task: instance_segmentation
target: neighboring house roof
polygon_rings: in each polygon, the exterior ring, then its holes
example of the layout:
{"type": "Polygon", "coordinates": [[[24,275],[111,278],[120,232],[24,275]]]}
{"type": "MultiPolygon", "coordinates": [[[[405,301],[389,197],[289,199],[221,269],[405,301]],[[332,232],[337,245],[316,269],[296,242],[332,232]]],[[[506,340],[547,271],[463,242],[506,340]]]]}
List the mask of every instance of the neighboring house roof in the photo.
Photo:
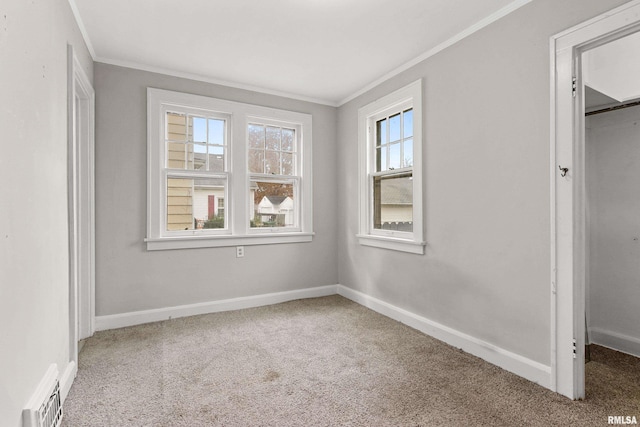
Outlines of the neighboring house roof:
{"type": "Polygon", "coordinates": [[[280,205],[287,197],[288,196],[267,196],[263,197],[265,198],[274,206],[280,205]]]}
{"type": "Polygon", "coordinates": [[[385,205],[411,205],[413,202],[413,195],[412,180],[409,178],[401,178],[397,179],[386,179],[381,181],[381,203],[385,205]]]}
{"type": "Polygon", "coordinates": [[[204,179],[193,179],[193,185],[195,189],[217,189],[224,190],[224,185],[222,182],[218,183],[217,184],[215,178],[213,179],[214,183],[212,185],[212,179],[210,178],[206,178],[204,179]]]}

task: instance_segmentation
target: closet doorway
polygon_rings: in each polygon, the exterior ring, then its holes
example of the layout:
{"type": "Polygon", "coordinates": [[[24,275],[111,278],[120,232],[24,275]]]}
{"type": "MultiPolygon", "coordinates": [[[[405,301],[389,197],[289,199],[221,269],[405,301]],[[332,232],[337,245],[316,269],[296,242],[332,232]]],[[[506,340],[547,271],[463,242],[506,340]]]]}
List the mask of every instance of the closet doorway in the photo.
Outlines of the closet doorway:
{"type": "MultiPolygon", "coordinates": [[[[631,380],[640,365],[640,263],[640,100],[640,32],[583,54],[583,72],[585,87],[585,101],[586,237],[585,326],[586,330],[585,343],[585,390],[588,398],[591,390],[599,390],[608,382],[605,378],[618,378],[612,386],[624,389],[624,381],[631,380]],[[601,77],[607,80],[600,84],[589,80],[591,67],[603,70],[601,77]],[[614,94],[608,87],[611,84],[619,85],[623,91],[614,94]]],[[[640,381],[640,376],[636,375],[635,382],[640,381]]]]}
{"type": "MultiPolygon", "coordinates": [[[[621,309],[623,304],[634,304],[633,292],[613,297],[615,286],[622,290],[625,280],[622,276],[617,284],[610,284],[613,272],[620,277],[620,264],[607,264],[603,262],[622,250],[623,244],[615,244],[613,236],[598,226],[600,220],[621,225],[622,221],[615,216],[640,216],[640,207],[631,213],[628,206],[619,205],[617,211],[606,197],[630,198],[619,183],[625,167],[629,167],[633,156],[620,154],[624,159],[626,166],[612,158],[608,159],[617,169],[608,170],[604,158],[593,159],[591,143],[601,127],[605,112],[585,117],[588,103],[593,102],[594,90],[615,101],[592,106],[600,109],[630,102],[640,96],[622,77],[609,74],[614,70],[611,53],[630,40],[640,31],[640,1],[632,1],[618,8],[552,37],[551,74],[552,88],[551,141],[551,225],[551,274],[552,326],[551,383],[554,390],[573,399],[585,398],[585,363],[587,342],[598,342],[627,352],[639,342],[621,315],[629,309],[621,309]],[[615,174],[619,187],[608,191],[607,196],[592,192],[603,183],[593,173],[615,174]],[[604,338],[606,328],[618,329],[604,338]],[[617,249],[603,249],[603,241],[617,249]],[[624,302],[616,306],[616,298],[624,298],[624,302]],[[599,58],[608,55],[610,59],[603,61],[599,58]],[[627,347],[621,348],[623,340],[627,347]],[[603,293],[608,297],[601,299],[603,293]],[[612,343],[611,337],[618,341],[612,343]]],[[[635,55],[618,55],[618,71],[634,67],[635,55]]],[[[629,237],[632,245],[640,232],[636,228],[629,237]]],[[[638,269],[637,260],[628,274],[633,275],[633,268],[638,269]]],[[[635,307],[640,307],[640,298],[635,300],[635,307]]],[[[639,71],[627,73],[638,77],[639,71]]],[[[633,107],[623,109],[629,114],[633,107]]]]}

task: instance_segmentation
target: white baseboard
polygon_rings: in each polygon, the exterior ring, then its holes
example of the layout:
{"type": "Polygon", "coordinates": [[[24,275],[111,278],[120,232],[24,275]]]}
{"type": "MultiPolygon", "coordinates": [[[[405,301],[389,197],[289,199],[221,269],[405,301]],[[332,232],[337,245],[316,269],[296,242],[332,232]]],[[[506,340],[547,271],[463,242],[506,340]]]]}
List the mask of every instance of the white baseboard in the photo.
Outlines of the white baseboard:
{"type": "MultiPolygon", "coordinates": [[[[424,333],[485,360],[506,370],[516,374],[547,388],[551,386],[551,368],[545,365],[478,339],[360,292],[341,285],[329,285],[320,287],[275,293],[157,309],[96,317],[95,324],[97,331],[113,329],[176,318],[270,305],[299,299],[320,297],[338,294],[388,317],[405,324],[424,333]]],[[[63,376],[71,378],[68,388],[76,372],[65,374],[72,368],[68,367],[63,376]]]]}
{"type": "Polygon", "coordinates": [[[640,357],[640,339],[615,332],[595,327],[589,328],[589,339],[590,343],[600,345],[615,350],[638,357],[640,357]]]}
{"type": "Polygon", "coordinates": [[[486,361],[547,388],[551,387],[551,367],[545,365],[478,339],[415,314],[360,292],[338,284],[336,293],[375,311],[409,326],[446,343],[481,358],[486,361]]]}
{"type": "Polygon", "coordinates": [[[77,374],[77,365],[75,361],[70,361],[64,371],[60,380],[60,386],[61,400],[63,404],[67,397],[77,374]]]}
{"type": "Polygon", "coordinates": [[[111,315],[96,316],[95,321],[96,331],[114,329],[182,317],[249,308],[270,305],[299,299],[320,297],[337,294],[337,285],[328,285],[320,287],[273,293],[215,301],[156,309],[111,315]]]}

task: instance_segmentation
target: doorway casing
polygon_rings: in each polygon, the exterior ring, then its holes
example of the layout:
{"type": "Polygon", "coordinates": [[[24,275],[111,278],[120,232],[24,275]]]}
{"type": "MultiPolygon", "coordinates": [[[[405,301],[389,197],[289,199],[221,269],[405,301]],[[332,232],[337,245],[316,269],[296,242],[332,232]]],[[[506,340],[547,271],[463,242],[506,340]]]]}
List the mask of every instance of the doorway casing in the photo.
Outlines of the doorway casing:
{"type": "Polygon", "coordinates": [[[64,379],[62,393],[64,399],[77,372],[78,352],[78,340],[94,335],[95,327],[95,246],[94,241],[95,231],[94,168],[94,130],[95,94],[91,83],[74,53],[73,47],[68,45],[68,189],[69,235],[69,364],[63,375],[64,379]]]}
{"type": "Polygon", "coordinates": [[[581,59],[583,52],[640,31],[640,0],[635,0],[551,37],[551,124],[550,128],[551,204],[551,389],[572,399],[581,399],[585,397],[585,284],[587,279],[586,228],[586,202],[584,96],[581,59]]]}

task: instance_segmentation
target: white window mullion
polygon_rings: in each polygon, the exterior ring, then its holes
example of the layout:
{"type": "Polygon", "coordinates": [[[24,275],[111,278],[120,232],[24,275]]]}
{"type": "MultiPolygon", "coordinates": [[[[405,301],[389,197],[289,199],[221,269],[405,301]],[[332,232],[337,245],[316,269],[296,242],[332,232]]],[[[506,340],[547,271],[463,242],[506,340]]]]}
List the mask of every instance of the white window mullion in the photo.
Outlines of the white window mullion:
{"type": "Polygon", "coordinates": [[[225,201],[225,210],[230,212],[229,218],[230,218],[232,234],[237,235],[246,234],[248,217],[246,212],[247,210],[246,206],[248,197],[248,186],[246,170],[247,170],[247,141],[246,124],[243,116],[235,116],[231,122],[228,132],[229,141],[235,142],[232,149],[229,149],[230,155],[228,160],[231,165],[232,170],[229,187],[228,200],[225,201]]]}
{"type": "Polygon", "coordinates": [[[404,129],[404,111],[406,110],[402,109],[400,115],[400,142],[399,140],[400,148],[400,168],[405,168],[404,151],[405,140],[404,129]]]}
{"type": "Polygon", "coordinates": [[[183,168],[186,170],[188,166],[188,140],[184,143],[183,147],[184,155],[183,168]]]}
{"type": "Polygon", "coordinates": [[[168,221],[167,216],[168,212],[167,211],[167,205],[166,201],[168,196],[168,192],[166,184],[169,175],[167,169],[163,169],[161,173],[161,186],[160,184],[161,192],[161,197],[160,210],[159,208],[160,213],[159,217],[161,230],[166,230],[168,221]]]}
{"type": "Polygon", "coordinates": [[[210,148],[209,141],[209,117],[205,117],[205,124],[206,122],[205,131],[206,133],[204,150],[205,154],[205,167],[207,171],[210,170],[209,159],[210,158],[209,153],[209,146],[210,148]]]}
{"type": "Polygon", "coordinates": [[[373,205],[374,191],[374,174],[368,174],[368,187],[367,192],[368,190],[367,207],[368,225],[367,234],[371,234],[374,229],[374,214],[373,209],[374,209],[373,205]]]}

